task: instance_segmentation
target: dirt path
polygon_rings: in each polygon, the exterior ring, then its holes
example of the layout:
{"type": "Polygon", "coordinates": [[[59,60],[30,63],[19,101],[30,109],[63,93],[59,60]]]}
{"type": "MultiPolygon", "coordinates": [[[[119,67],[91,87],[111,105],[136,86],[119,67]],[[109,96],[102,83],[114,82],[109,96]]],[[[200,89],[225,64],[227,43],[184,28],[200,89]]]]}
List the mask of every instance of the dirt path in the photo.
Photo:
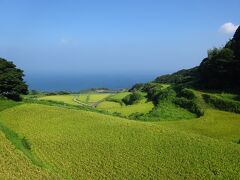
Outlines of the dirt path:
{"type": "Polygon", "coordinates": [[[73,99],[73,101],[82,106],[93,107],[95,106],[93,106],[82,102],[77,99],[77,96],[74,96],[73,99]]]}

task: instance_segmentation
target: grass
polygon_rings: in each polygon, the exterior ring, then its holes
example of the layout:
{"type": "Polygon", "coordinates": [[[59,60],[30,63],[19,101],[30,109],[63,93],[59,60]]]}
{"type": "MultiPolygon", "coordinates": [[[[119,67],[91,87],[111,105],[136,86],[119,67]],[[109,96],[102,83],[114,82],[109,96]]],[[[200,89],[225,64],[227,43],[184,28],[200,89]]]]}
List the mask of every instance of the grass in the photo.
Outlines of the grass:
{"type": "Polygon", "coordinates": [[[234,143],[238,142],[240,139],[240,115],[238,114],[227,112],[211,109],[207,109],[204,116],[196,119],[190,120],[175,121],[171,122],[172,121],[167,121],[163,122],[166,126],[185,131],[188,133],[193,133],[202,135],[216,139],[234,143]]]}
{"type": "Polygon", "coordinates": [[[12,145],[10,141],[5,137],[4,133],[0,131],[0,175],[1,179],[52,179],[61,178],[55,174],[54,174],[47,170],[34,165],[32,163],[22,152],[17,150],[14,145],[12,145]]]}
{"type": "Polygon", "coordinates": [[[143,117],[143,119],[148,120],[155,120],[159,121],[168,120],[175,121],[173,120],[191,119],[196,117],[196,115],[183,108],[179,107],[173,103],[166,101],[162,102],[158,105],[158,106],[154,108],[152,112],[151,112],[147,115],[143,117]]]}
{"type": "Polygon", "coordinates": [[[112,94],[106,93],[101,93],[103,94],[100,93],[98,94],[90,94],[89,99],[88,103],[89,102],[90,103],[94,103],[102,100],[106,98],[112,94]]]}
{"type": "Polygon", "coordinates": [[[111,101],[120,101],[121,100],[128,95],[132,93],[128,92],[121,92],[119,93],[118,93],[114,95],[109,97],[108,100],[111,101]]]}
{"type": "Polygon", "coordinates": [[[109,110],[119,108],[121,108],[121,105],[119,103],[115,102],[108,101],[104,101],[98,105],[97,108],[105,110],[109,110]]]}
{"type": "Polygon", "coordinates": [[[105,101],[101,103],[97,106],[97,108],[105,110],[112,113],[118,113],[122,116],[128,117],[129,116],[132,114],[137,113],[141,113],[145,114],[150,112],[153,108],[154,106],[152,102],[146,102],[146,99],[143,99],[142,101],[136,104],[130,105],[121,105],[120,103],[109,101],[105,101]]]}
{"type": "Polygon", "coordinates": [[[8,108],[10,108],[15,106],[21,104],[21,103],[9,100],[4,100],[0,98],[0,111],[2,111],[8,108]]]}
{"type": "MultiPolygon", "coordinates": [[[[131,121],[88,111],[66,109],[62,108],[42,105],[26,104],[7,109],[0,113],[3,125],[26,137],[31,144],[31,149],[44,163],[48,164],[54,169],[53,173],[58,172],[74,179],[116,179],[120,178],[125,179],[165,179],[169,178],[174,179],[238,179],[240,168],[239,164],[240,158],[240,149],[238,144],[220,140],[214,137],[208,136],[200,131],[196,131],[189,125],[184,129],[184,122],[188,123],[191,121],[182,121],[182,128],[178,125],[174,126],[169,122],[147,122],[131,121]]],[[[235,126],[228,118],[230,114],[220,115],[223,124],[231,124],[240,132],[239,126],[235,126]]],[[[229,127],[221,125],[222,129],[217,126],[215,132],[222,134],[227,133],[229,127]]],[[[202,128],[208,128],[209,124],[202,123],[202,128]]],[[[239,120],[239,115],[236,115],[236,121],[239,120]]],[[[18,165],[19,170],[24,167],[18,165]]],[[[212,112],[213,116],[218,112],[212,112]]],[[[31,170],[25,170],[32,174],[31,170]]]]}
{"type": "Polygon", "coordinates": [[[44,164],[36,157],[34,155],[31,151],[31,146],[25,137],[21,137],[9,128],[5,126],[0,122],[0,131],[2,131],[5,135],[6,138],[18,149],[26,156],[27,156],[30,161],[35,165],[40,167],[44,167],[44,164]]]}
{"type": "Polygon", "coordinates": [[[46,100],[55,101],[62,102],[68,104],[74,105],[78,105],[79,104],[73,101],[74,95],[53,95],[51,96],[46,96],[38,98],[40,100],[46,100]]]}
{"type": "Polygon", "coordinates": [[[82,102],[84,103],[88,103],[89,99],[89,96],[91,95],[87,94],[80,94],[77,99],[82,102]]]}
{"type": "Polygon", "coordinates": [[[84,103],[92,104],[105,99],[106,98],[112,94],[109,93],[90,93],[86,94],[81,94],[78,96],[78,100],[84,103]]]}

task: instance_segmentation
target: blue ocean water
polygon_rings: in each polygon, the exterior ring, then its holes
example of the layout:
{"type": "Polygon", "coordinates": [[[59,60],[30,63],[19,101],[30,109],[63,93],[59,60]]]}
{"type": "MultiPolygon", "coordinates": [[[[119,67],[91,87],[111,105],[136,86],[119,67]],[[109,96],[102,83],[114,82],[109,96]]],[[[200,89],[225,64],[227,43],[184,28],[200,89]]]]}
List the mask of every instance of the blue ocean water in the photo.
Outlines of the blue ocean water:
{"type": "Polygon", "coordinates": [[[104,88],[115,89],[129,88],[136,83],[143,83],[151,81],[155,79],[159,74],[155,73],[138,73],[108,74],[73,74],[75,75],[68,74],[64,74],[58,73],[60,74],[26,74],[25,80],[31,90],[50,91],[61,91],[59,90],[76,91],[92,88],[104,88]]]}

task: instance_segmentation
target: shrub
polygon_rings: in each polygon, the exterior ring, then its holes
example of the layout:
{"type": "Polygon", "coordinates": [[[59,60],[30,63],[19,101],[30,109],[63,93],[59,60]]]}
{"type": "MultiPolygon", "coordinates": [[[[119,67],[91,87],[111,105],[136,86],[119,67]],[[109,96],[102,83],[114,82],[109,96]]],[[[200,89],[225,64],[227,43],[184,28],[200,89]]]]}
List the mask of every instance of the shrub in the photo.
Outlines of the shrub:
{"type": "Polygon", "coordinates": [[[179,98],[175,98],[173,101],[173,102],[181,107],[186,109],[191,112],[195,114],[199,117],[204,115],[204,111],[198,103],[194,100],[190,100],[183,97],[179,98]]]}
{"type": "Polygon", "coordinates": [[[122,100],[120,99],[116,99],[109,97],[106,98],[107,101],[119,103],[121,105],[123,105],[124,104],[122,100]]]}
{"type": "Polygon", "coordinates": [[[143,83],[139,83],[135,84],[131,89],[128,90],[131,92],[138,91],[143,89],[144,85],[143,83]]]}
{"type": "Polygon", "coordinates": [[[163,86],[162,85],[155,83],[150,83],[144,88],[145,92],[147,92],[147,96],[148,100],[152,101],[156,107],[157,104],[159,104],[159,101],[168,100],[172,100],[176,95],[175,91],[170,87],[163,89],[162,90],[163,86]]]}
{"type": "Polygon", "coordinates": [[[133,92],[133,93],[128,95],[125,97],[124,97],[122,101],[127,105],[131,105],[136,103],[140,101],[142,98],[143,100],[143,97],[141,93],[137,92],[133,92]]]}
{"type": "Polygon", "coordinates": [[[183,97],[187,99],[192,100],[196,99],[196,96],[192,90],[185,88],[181,90],[178,94],[179,97],[183,97]]]}
{"type": "Polygon", "coordinates": [[[176,95],[176,92],[171,88],[168,88],[164,89],[158,92],[157,96],[157,100],[160,101],[167,100],[168,101],[173,100],[176,95]]]}
{"type": "Polygon", "coordinates": [[[213,106],[218,109],[222,110],[227,111],[238,113],[240,113],[240,102],[234,101],[235,100],[225,99],[219,98],[215,96],[207,94],[204,94],[202,95],[204,100],[205,100],[205,102],[213,106]]]}

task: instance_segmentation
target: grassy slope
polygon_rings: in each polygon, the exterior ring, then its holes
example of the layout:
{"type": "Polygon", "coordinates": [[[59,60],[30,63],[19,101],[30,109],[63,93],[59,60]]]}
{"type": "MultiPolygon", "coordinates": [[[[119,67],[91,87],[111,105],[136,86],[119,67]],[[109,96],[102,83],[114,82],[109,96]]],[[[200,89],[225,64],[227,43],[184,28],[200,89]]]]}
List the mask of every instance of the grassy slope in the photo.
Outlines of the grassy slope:
{"type": "Polygon", "coordinates": [[[104,101],[100,103],[97,107],[97,108],[105,110],[110,110],[108,111],[112,110],[110,109],[121,108],[121,104],[116,102],[106,101],[104,101]]]}
{"type": "Polygon", "coordinates": [[[1,179],[18,179],[20,178],[25,179],[23,178],[32,179],[45,179],[47,178],[49,179],[58,178],[52,174],[51,174],[46,170],[33,165],[30,160],[25,157],[20,151],[16,150],[14,146],[5,138],[4,134],[0,131],[0,175],[1,179]]]}
{"type": "MultiPolygon", "coordinates": [[[[113,179],[120,178],[124,179],[163,178],[187,178],[192,179],[215,178],[220,177],[225,178],[239,178],[240,147],[236,144],[207,137],[204,133],[193,131],[186,131],[186,129],[176,128],[167,123],[148,123],[126,120],[91,112],[66,109],[41,105],[24,104],[4,111],[0,113],[0,117],[5,125],[22,135],[26,136],[32,145],[33,151],[46,163],[52,166],[55,170],[68,175],[75,179],[84,178],[82,179],[103,178],[113,179]]],[[[227,116],[221,116],[224,124],[229,124],[227,116]]],[[[225,133],[224,126],[220,126],[219,133],[225,133]]],[[[238,116],[235,121],[239,120],[238,116]]],[[[235,127],[239,130],[239,126],[235,127]]]]}
{"type": "Polygon", "coordinates": [[[121,100],[128,95],[132,93],[129,92],[122,92],[118,93],[108,98],[111,100],[121,100]]]}
{"type": "MultiPolygon", "coordinates": [[[[50,179],[58,177],[54,175],[48,171],[42,168],[33,165],[31,160],[27,158],[26,154],[22,151],[19,151],[19,149],[24,150],[23,146],[22,148],[21,140],[19,140],[16,134],[9,129],[3,126],[0,118],[0,173],[0,177],[6,179],[17,179],[21,177],[22,178],[35,179],[39,178],[42,179],[46,178],[50,179]]],[[[13,101],[7,100],[0,100],[0,112],[6,109],[22,104],[23,103],[18,103],[13,101]]]]}
{"type": "Polygon", "coordinates": [[[164,125],[171,127],[175,129],[184,130],[184,131],[203,135],[225,141],[237,143],[240,139],[240,115],[228,112],[220,111],[218,110],[208,109],[203,117],[193,120],[186,120],[170,122],[164,122],[164,125]]]}
{"type": "Polygon", "coordinates": [[[92,103],[100,101],[111,95],[112,94],[106,93],[102,93],[104,94],[90,94],[89,101],[89,103],[92,103]]]}

